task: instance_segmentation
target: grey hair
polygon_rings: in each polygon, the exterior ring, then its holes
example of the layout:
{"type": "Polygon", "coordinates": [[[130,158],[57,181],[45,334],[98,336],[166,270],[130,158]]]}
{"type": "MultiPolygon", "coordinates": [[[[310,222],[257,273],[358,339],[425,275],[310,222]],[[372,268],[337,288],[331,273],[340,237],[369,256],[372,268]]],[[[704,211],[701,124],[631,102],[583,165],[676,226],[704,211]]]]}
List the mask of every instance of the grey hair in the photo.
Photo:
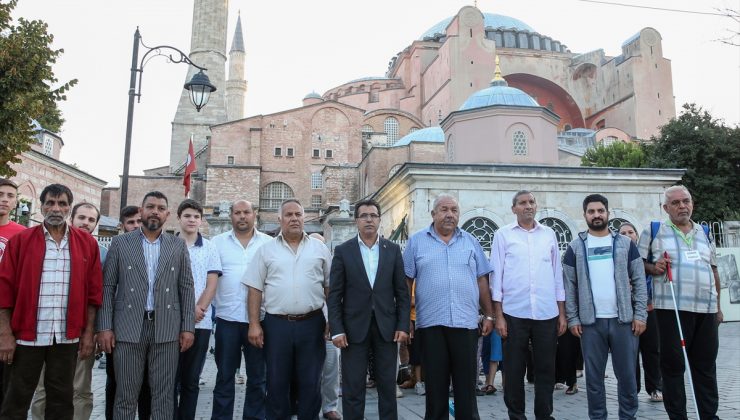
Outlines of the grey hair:
{"type": "MultiPolygon", "coordinates": [[[[516,205],[517,198],[522,195],[530,194],[531,195],[534,197],[534,195],[531,191],[527,190],[518,190],[514,195],[512,199],[512,207],[516,205]]],[[[536,199],[535,197],[535,201],[536,203],[536,199]]]]}
{"type": "Polygon", "coordinates": [[[444,199],[451,199],[455,201],[455,203],[459,204],[457,198],[452,195],[448,193],[440,193],[442,194],[437,195],[433,202],[433,211],[434,209],[435,211],[438,206],[440,201],[444,199]]]}
{"type": "Polygon", "coordinates": [[[668,196],[673,193],[679,191],[685,191],[689,196],[693,201],[693,199],[689,190],[683,185],[674,185],[664,190],[663,197],[663,204],[668,204],[669,200],[668,196]]]}

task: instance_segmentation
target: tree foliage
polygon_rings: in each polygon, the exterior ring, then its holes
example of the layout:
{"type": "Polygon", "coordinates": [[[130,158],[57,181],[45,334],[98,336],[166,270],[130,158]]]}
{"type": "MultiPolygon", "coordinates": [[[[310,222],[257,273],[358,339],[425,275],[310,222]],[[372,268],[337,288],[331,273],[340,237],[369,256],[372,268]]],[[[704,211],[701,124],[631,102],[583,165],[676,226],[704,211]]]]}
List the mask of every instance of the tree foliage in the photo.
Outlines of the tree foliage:
{"type": "Polygon", "coordinates": [[[20,161],[19,154],[29,149],[34,138],[32,120],[36,120],[47,129],[55,132],[59,130],[64,121],[56,104],[66,99],[65,93],[77,83],[75,79],[55,87],[58,83],[51,67],[64,50],[50,48],[54,37],[47,32],[47,24],[38,20],[28,20],[20,18],[14,23],[10,15],[18,0],[0,3],[0,176],[11,176],[15,174],[9,165],[20,161]]]}
{"type": "Polygon", "coordinates": [[[620,141],[616,141],[611,144],[606,146],[600,144],[593,148],[588,149],[582,158],[580,166],[597,167],[641,168],[647,166],[648,162],[644,149],[640,144],[634,143],[628,143],[620,141]]]}
{"type": "Polygon", "coordinates": [[[707,111],[694,104],[684,104],[682,114],[661,128],[660,136],[653,139],[652,149],[649,154],[650,166],[658,168],[685,168],[686,172],[681,182],[691,191],[694,202],[694,212],[693,219],[707,221],[730,220],[738,216],[738,188],[740,184],[740,127],[727,127],[722,120],[714,119],[707,111]]]}

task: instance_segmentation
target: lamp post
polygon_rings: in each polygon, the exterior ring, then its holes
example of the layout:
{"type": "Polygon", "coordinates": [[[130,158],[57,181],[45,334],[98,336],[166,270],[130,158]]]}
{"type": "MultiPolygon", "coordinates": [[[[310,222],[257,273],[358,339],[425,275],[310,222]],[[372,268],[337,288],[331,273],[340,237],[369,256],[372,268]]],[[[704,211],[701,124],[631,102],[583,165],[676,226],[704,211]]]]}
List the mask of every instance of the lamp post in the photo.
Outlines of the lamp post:
{"type": "Polygon", "coordinates": [[[120,197],[120,209],[124,208],[127,203],[128,181],[134,105],[134,97],[140,102],[141,92],[141,80],[144,66],[150,54],[165,56],[173,63],[186,63],[196,68],[200,71],[194,75],[191,80],[184,85],[184,89],[188,90],[191,102],[198,113],[208,103],[211,93],[217,90],[204,72],[208,69],[195,64],[183,51],[171,46],[163,45],[148,47],[142,42],[138,26],[134,35],[130,80],[125,144],[123,173],[122,174],[120,197]],[[138,57],[140,44],[147,50],[139,62],[138,57]]]}

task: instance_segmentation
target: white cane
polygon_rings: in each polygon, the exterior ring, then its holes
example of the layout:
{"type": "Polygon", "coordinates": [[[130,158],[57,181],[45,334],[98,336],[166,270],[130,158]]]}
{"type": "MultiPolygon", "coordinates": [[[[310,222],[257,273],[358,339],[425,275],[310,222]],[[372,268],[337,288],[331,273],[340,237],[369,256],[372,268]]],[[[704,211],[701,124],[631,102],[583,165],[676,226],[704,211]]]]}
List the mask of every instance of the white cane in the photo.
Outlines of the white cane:
{"type": "Polygon", "coordinates": [[[670,285],[671,293],[674,305],[675,314],[680,337],[681,346],[683,353],[686,373],[688,378],[696,419],[699,420],[700,418],[694,390],[692,377],[684,338],[683,334],[674,290],[672,272],[668,253],[664,250],[664,257],[666,261],[666,276],[670,285]]]}

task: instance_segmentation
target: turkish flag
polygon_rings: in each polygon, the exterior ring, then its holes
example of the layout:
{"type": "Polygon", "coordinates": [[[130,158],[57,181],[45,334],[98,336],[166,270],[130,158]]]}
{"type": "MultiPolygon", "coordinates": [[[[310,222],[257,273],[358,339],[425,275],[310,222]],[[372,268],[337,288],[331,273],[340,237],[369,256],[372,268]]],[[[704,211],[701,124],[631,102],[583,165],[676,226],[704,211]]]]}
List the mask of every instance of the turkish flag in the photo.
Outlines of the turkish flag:
{"type": "Polygon", "coordinates": [[[194,150],[193,146],[192,135],[189,142],[188,152],[185,164],[184,176],[183,180],[183,184],[185,188],[185,196],[187,197],[189,193],[191,186],[191,176],[196,170],[196,166],[194,150]]]}

